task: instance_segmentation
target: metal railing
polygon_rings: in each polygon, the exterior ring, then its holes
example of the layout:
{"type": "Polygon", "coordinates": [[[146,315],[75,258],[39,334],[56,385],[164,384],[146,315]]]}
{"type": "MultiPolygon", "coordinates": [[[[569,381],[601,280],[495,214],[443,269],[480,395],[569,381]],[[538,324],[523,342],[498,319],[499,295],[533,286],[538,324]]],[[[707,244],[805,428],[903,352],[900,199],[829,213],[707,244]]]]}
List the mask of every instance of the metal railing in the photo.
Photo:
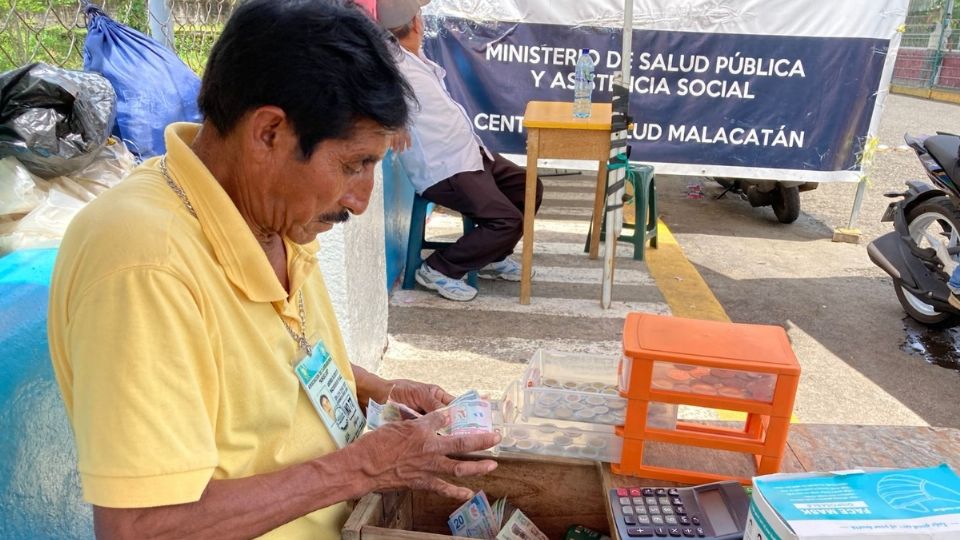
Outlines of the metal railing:
{"type": "Polygon", "coordinates": [[[960,91],[960,0],[911,0],[893,79],[895,85],[919,88],[934,88],[960,91]]]}
{"type": "MultiPolygon", "coordinates": [[[[6,9],[0,6],[0,73],[35,61],[74,69],[81,69],[83,44],[87,32],[84,8],[87,3],[83,0],[6,0],[6,9]]],[[[180,58],[199,74],[202,70],[210,50],[231,11],[236,0],[103,0],[95,3],[117,21],[132,27],[163,42],[171,41],[180,58]]]]}

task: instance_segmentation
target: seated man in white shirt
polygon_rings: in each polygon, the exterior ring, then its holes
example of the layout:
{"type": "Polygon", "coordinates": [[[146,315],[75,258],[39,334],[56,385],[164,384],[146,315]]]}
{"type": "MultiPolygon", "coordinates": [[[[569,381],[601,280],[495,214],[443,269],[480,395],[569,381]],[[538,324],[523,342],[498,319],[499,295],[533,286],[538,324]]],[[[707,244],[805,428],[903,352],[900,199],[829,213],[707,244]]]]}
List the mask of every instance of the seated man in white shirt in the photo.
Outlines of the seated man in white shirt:
{"type": "MultiPolygon", "coordinates": [[[[526,171],[486,148],[473,130],[467,113],[450,95],[444,82],[445,70],[427,58],[422,51],[424,28],[420,8],[431,0],[377,0],[378,20],[396,37],[398,66],[414,91],[418,103],[411,108],[411,120],[405,134],[394,141],[393,147],[417,192],[427,200],[457,211],[473,220],[477,227],[450,246],[434,252],[416,271],[416,282],[450,300],[470,301],[478,291],[463,280],[466,273],[477,270],[480,278],[520,281],[520,265],[509,257],[522,236],[526,171]]],[[[538,178],[536,203],[538,210],[542,199],[543,186],[538,178]]]]}

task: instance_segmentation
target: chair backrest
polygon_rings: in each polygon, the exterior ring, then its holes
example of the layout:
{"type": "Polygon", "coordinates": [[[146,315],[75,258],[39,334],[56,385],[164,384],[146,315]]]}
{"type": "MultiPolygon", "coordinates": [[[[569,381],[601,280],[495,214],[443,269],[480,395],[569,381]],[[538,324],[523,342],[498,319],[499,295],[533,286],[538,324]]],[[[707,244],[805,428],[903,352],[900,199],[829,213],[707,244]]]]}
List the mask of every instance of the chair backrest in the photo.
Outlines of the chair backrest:
{"type": "Polygon", "coordinates": [[[403,270],[406,257],[411,210],[415,194],[415,190],[406,173],[392,151],[389,151],[382,162],[384,192],[385,234],[385,244],[387,268],[387,288],[389,293],[397,282],[403,270]]]}
{"type": "Polygon", "coordinates": [[[92,508],[82,500],[73,437],[49,359],[46,325],[50,277],[56,250],[26,250],[0,257],[0,397],[0,478],[0,539],[48,539],[93,538],[92,508]]]}

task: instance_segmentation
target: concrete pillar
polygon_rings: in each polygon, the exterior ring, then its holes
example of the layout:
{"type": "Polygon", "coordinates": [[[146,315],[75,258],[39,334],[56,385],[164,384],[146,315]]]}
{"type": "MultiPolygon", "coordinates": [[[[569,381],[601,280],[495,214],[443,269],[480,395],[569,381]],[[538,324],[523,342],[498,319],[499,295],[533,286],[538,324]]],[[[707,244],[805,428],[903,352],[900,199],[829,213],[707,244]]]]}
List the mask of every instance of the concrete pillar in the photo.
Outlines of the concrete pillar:
{"type": "Polygon", "coordinates": [[[362,216],[354,216],[345,224],[336,225],[332,230],[320,235],[320,264],[334,307],[351,361],[368,370],[375,371],[379,365],[387,340],[387,315],[388,301],[386,283],[386,265],[384,232],[383,169],[378,164],[375,174],[375,187],[367,210],[362,216]]]}

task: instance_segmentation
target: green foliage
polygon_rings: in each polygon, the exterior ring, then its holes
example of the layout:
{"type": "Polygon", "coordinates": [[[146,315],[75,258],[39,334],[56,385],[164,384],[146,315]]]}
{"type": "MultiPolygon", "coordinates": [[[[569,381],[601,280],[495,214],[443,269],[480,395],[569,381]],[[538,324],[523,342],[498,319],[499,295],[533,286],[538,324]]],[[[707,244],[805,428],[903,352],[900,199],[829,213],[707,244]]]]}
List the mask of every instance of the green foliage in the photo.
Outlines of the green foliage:
{"type": "Polygon", "coordinates": [[[202,74],[209,54],[216,39],[222,31],[223,25],[194,25],[178,27],[174,35],[175,47],[180,58],[197,74],[202,74]]]}
{"type": "Polygon", "coordinates": [[[36,61],[66,67],[72,69],[80,69],[82,62],[82,44],[86,34],[86,29],[69,30],[58,26],[43,29],[39,31],[27,30],[20,32],[5,32],[0,35],[0,73],[36,61]]]}
{"type": "MultiPolygon", "coordinates": [[[[80,0],[7,0],[8,9],[0,8],[0,73],[33,62],[43,62],[72,69],[81,69],[83,44],[87,33],[80,0]]],[[[177,26],[174,33],[176,50],[185,63],[198,73],[202,72],[213,44],[222,29],[222,24],[212,25],[187,25],[177,26]]],[[[94,0],[112,18],[150,36],[148,7],[147,0],[94,0]]]]}
{"type": "Polygon", "coordinates": [[[9,0],[10,8],[25,13],[40,13],[46,11],[48,7],[55,7],[78,6],[80,3],[76,0],[9,0]]]}

